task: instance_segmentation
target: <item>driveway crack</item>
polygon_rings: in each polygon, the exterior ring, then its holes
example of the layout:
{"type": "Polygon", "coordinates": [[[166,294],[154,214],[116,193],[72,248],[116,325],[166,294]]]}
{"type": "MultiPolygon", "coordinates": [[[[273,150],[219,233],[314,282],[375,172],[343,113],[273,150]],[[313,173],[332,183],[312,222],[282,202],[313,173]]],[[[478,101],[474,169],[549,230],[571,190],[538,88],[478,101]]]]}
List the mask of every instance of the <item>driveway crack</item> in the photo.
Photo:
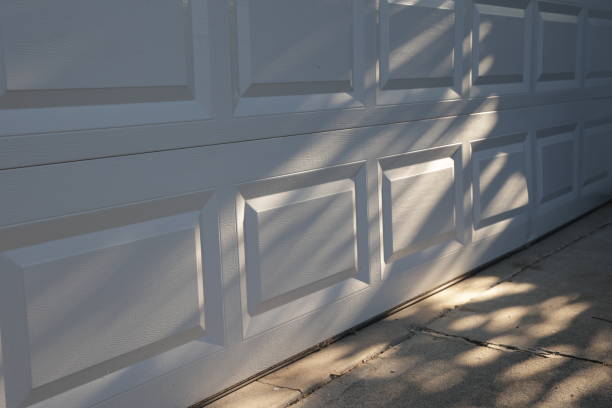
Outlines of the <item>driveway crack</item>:
{"type": "Polygon", "coordinates": [[[535,347],[537,348],[524,347],[484,341],[473,339],[469,337],[441,332],[427,327],[412,327],[413,332],[427,335],[438,338],[457,339],[480,347],[484,347],[501,351],[512,352],[521,352],[531,354],[545,358],[567,358],[595,364],[602,365],[608,367],[612,367],[612,364],[602,361],[573,355],[561,352],[535,347]]]}
{"type": "Polygon", "coordinates": [[[260,379],[256,381],[258,382],[269,386],[270,386],[281,389],[285,389],[295,391],[299,393],[300,393],[301,396],[304,396],[304,394],[300,389],[296,388],[288,387],[266,382],[260,379]]]}
{"type": "Polygon", "coordinates": [[[595,316],[591,316],[592,318],[593,319],[605,322],[610,323],[612,324],[612,320],[601,317],[595,316]]]}

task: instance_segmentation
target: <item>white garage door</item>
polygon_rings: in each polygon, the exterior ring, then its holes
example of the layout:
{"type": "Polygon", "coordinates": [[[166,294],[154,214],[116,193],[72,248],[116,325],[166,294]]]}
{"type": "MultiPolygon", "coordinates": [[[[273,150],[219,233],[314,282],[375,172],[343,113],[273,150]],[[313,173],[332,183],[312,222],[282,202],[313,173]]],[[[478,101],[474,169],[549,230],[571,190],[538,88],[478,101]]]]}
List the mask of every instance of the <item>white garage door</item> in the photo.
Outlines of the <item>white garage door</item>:
{"type": "Polygon", "coordinates": [[[608,0],[1,0],[0,11],[0,408],[142,407],[186,407],[381,312],[452,279],[559,226],[612,197],[612,6],[608,0]]]}

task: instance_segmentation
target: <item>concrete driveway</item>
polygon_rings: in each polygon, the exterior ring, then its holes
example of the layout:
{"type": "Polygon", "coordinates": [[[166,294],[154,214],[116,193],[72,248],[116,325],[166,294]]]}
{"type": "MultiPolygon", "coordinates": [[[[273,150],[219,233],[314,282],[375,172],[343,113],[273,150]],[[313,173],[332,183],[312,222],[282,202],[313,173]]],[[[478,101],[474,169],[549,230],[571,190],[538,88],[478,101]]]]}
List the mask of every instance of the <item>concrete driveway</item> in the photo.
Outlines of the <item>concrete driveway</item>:
{"type": "Polygon", "coordinates": [[[607,205],[535,244],[469,278],[431,296],[290,365],[268,375],[211,405],[215,407],[263,407],[270,408],[292,406],[297,408],[392,407],[612,407],[612,205],[607,205]]]}

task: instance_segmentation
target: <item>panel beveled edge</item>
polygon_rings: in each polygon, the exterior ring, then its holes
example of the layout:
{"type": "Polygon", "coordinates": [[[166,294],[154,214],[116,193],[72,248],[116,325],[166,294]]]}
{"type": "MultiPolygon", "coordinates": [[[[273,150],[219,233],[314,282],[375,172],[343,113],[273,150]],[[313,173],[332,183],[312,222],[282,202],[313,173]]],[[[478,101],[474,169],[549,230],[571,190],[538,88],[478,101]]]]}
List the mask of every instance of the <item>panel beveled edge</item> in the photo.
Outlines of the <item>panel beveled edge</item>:
{"type": "Polygon", "coordinates": [[[2,281],[0,293],[3,300],[10,303],[10,307],[0,308],[10,314],[2,318],[3,343],[7,352],[4,365],[11,368],[5,375],[9,406],[27,406],[41,402],[54,396],[89,384],[103,377],[119,375],[125,370],[141,372],[125,383],[125,389],[136,386],[142,381],[137,378],[142,376],[152,378],[220,348],[223,343],[223,321],[220,289],[221,285],[216,201],[214,191],[206,190],[82,213],[0,228],[0,264],[7,273],[0,277],[2,281]],[[28,337],[23,268],[17,263],[22,257],[19,252],[30,246],[40,246],[49,241],[62,240],[133,224],[143,224],[161,218],[185,217],[194,216],[193,224],[196,262],[197,306],[200,312],[198,325],[160,340],[35,387],[33,385],[28,337]],[[162,365],[155,362],[156,356],[167,355],[162,365]],[[14,257],[7,257],[6,253],[14,253],[14,257]],[[18,304],[23,304],[23,308],[14,308],[18,304]]]}
{"type": "Polygon", "coordinates": [[[243,184],[238,186],[237,202],[237,212],[243,320],[243,337],[249,338],[299,317],[369,286],[371,280],[370,269],[367,208],[366,162],[357,162],[270,178],[243,184]],[[257,233],[253,219],[249,220],[249,212],[255,212],[253,207],[268,208],[282,208],[283,195],[296,195],[298,203],[308,202],[308,200],[335,196],[348,193],[352,194],[353,206],[352,222],[354,231],[355,263],[356,267],[308,284],[270,299],[262,299],[256,287],[259,282],[259,264],[252,256],[249,246],[254,244],[253,240],[257,233]],[[267,197],[280,198],[280,203],[266,203],[267,197]],[[324,295],[329,291],[336,293],[335,297],[324,295]]]}
{"type": "Polygon", "coordinates": [[[6,75],[7,77],[5,66],[4,55],[4,51],[2,46],[0,44],[0,100],[1,102],[4,98],[7,90],[7,80],[6,75]]]}
{"type": "Polygon", "coordinates": [[[188,101],[194,99],[194,94],[190,86],[152,86],[150,87],[130,87],[73,89],[29,90],[6,91],[4,94],[0,94],[0,109],[23,109],[105,105],[162,102],[188,101]]]}
{"type": "Polygon", "coordinates": [[[2,361],[0,368],[0,375],[2,379],[0,386],[4,387],[0,394],[4,395],[5,401],[0,400],[0,407],[5,408],[21,407],[32,388],[31,381],[31,371],[29,361],[29,351],[27,345],[27,323],[25,309],[25,291],[21,269],[0,255],[0,314],[0,330],[2,351],[0,350],[2,361]],[[6,406],[1,404],[5,402],[6,406]]]}
{"type": "MultiPolygon", "coordinates": [[[[519,133],[501,136],[489,139],[476,140],[471,143],[473,182],[472,201],[474,216],[474,229],[477,230],[489,227],[502,222],[510,220],[520,221],[526,217],[528,207],[530,203],[530,190],[528,181],[529,173],[529,153],[527,143],[528,132],[519,133]],[[521,179],[515,180],[519,195],[507,198],[515,201],[509,203],[510,208],[493,215],[485,216],[482,206],[482,194],[481,177],[483,173],[481,162],[485,160],[499,160],[503,162],[497,165],[504,165],[511,157],[517,155],[522,156],[522,167],[517,176],[521,179]]],[[[495,173],[493,181],[504,177],[495,173]]]]}
{"type": "MultiPolygon", "coordinates": [[[[380,196],[382,225],[381,238],[381,257],[387,273],[392,269],[406,269],[424,262],[433,257],[456,251],[464,245],[462,233],[464,225],[462,179],[463,169],[462,171],[461,145],[452,145],[405,153],[382,158],[378,161],[381,174],[380,196]],[[452,173],[452,178],[453,218],[452,223],[454,228],[449,232],[425,241],[410,244],[404,248],[394,249],[392,230],[393,230],[391,185],[395,177],[389,172],[407,172],[407,178],[416,178],[422,175],[432,174],[449,169],[452,173]]],[[[399,179],[405,178],[402,174],[398,174],[399,179]]]]}

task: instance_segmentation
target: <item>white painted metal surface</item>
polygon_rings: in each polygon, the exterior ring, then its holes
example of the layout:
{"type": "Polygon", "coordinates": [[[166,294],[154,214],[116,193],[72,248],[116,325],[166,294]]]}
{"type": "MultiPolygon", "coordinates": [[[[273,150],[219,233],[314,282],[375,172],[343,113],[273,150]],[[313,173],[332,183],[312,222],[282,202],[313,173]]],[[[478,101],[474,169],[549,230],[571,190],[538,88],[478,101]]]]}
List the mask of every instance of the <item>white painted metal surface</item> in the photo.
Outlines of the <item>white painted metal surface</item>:
{"type": "Polygon", "coordinates": [[[0,407],[186,407],[362,321],[464,273],[555,228],[612,197],[612,5],[606,0],[290,0],[58,1],[3,0],[0,13],[0,407]]]}

